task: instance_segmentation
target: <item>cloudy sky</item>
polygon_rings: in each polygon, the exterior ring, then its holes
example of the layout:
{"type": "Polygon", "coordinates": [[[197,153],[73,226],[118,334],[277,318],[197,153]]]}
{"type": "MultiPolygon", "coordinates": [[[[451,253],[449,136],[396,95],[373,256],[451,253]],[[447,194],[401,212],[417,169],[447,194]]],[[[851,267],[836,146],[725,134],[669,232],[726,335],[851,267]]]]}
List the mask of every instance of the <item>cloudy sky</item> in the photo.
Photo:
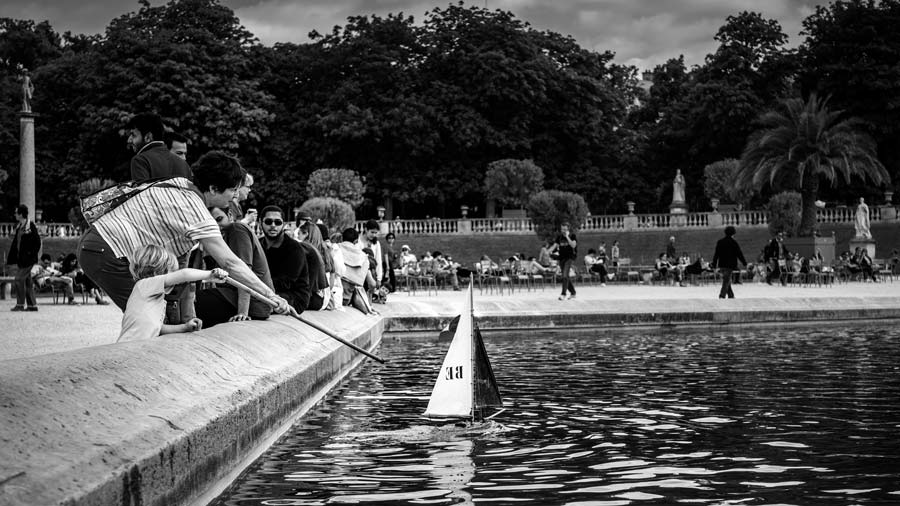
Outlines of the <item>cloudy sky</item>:
{"type": "MultiPolygon", "coordinates": [[[[616,53],[616,61],[647,69],[683,53],[688,65],[699,64],[716,46],[713,37],[727,16],[745,10],[761,12],[765,17],[778,20],[794,46],[800,43],[801,20],[814,11],[815,5],[828,3],[824,0],[466,0],[466,4],[509,10],[536,28],[571,35],[584,47],[600,51],[610,50],[616,53]]],[[[428,10],[449,5],[450,0],[220,0],[233,9],[246,27],[267,45],[280,41],[305,42],[310,31],[329,32],[334,25],[342,25],[349,15],[404,13],[420,21],[428,10]]],[[[101,33],[112,18],[138,8],[137,0],[1,0],[0,17],[41,20],[48,19],[58,32],[101,33]]],[[[152,5],[163,4],[162,0],[151,0],[152,5]]]]}

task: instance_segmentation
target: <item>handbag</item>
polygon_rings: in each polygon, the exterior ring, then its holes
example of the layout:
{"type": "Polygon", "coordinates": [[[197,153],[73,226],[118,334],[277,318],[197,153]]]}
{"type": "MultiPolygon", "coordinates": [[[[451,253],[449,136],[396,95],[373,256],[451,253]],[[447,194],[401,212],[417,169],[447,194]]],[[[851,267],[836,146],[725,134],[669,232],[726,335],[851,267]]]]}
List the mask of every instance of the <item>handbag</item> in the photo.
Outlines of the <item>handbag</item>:
{"type": "Polygon", "coordinates": [[[129,199],[150,188],[166,181],[171,178],[160,178],[160,179],[140,181],[141,182],[131,181],[117,184],[97,191],[80,199],[81,211],[86,221],[92,225],[104,215],[121,205],[129,199]]]}

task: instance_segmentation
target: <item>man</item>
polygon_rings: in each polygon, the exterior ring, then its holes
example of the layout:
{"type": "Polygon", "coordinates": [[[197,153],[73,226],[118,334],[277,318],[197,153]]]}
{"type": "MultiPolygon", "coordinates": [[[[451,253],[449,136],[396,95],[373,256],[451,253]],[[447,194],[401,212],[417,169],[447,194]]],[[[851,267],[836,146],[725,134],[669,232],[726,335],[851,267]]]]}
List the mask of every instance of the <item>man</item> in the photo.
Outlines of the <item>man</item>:
{"type": "Polygon", "coordinates": [[[383,280],[384,273],[382,248],[378,240],[379,224],[374,220],[368,220],[364,226],[364,234],[360,237],[359,244],[360,249],[369,248],[371,249],[376,260],[375,277],[375,287],[380,287],[383,280]]]}
{"type": "Polygon", "coordinates": [[[40,259],[40,263],[34,266],[31,271],[34,282],[40,289],[46,286],[51,286],[57,289],[62,289],[66,296],[69,305],[79,305],[75,300],[73,287],[74,283],[73,279],[67,276],[63,276],[61,272],[52,266],[51,256],[48,254],[43,254],[40,259]]]}
{"type": "Polygon", "coordinates": [[[254,182],[253,175],[247,173],[242,181],[241,185],[236,192],[233,200],[229,205],[230,213],[234,221],[243,221],[244,215],[241,207],[241,203],[247,200],[252,186],[254,182]]]}
{"type": "Polygon", "coordinates": [[[165,138],[165,143],[169,151],[176,156],[186,161],[188,152],[187,139],[182,135],[176,132],[165,132],[164,136],[165,138]]]}
{"type": "Polygon", "coordinates": [[[562,286],[562,291],[559,300],[574,299],[576,295],[574,284],[574,277],[570,276],[575,261],[577,257],[577,242],[575,234],[569,232],[569,224],[564,222],[560,226],[560,234],[557,238],[555,243],[551,249],[551,253],[556,252],[558,255],[558,261],[561,270],[562,286]]]}
{"type": "Polygon", "coordinates": [[[786,280],[781,280],[781,270],[780,260],[786,258],[789,252],[783,244],[784,236],[783,232],[778,232],[770,241],[764,249],[764,261],[769,265],[770,269],[767,274],[766,279],[766,283],[772,285],[772,279],[779,279],[783,285],[786,285],[786,280]]]}
{"type": "Polygon", "coordinates": [[[283,298],[300,314],[307,309],[310,299],[310,285],[308,265],[305,252],[299,242],[288,236],[285,232],[285,225],[284,214],[280,206],[270,205],[262,209],[263,246],[276,293],[283,298]]]}
{"type": "Polygon", "coordinates": [[[193,173],[186,161],[168,150],[164,142],[164,128],[162,120],[158,115],[150,113],[144,113],[133,116],[125,127],[129,133],[128,144],[135,153],[130,165],[131,179],[135,181],[144,181],[150,179],[180,177],[193,181],[193,173]]]}
{"type": "Polygon", "coordinates": [[[29,208],[25,205],[18,205],[15,211],[15,217],[18,222],[10,247],[7,258],[7,265],[16,265],[17,269],[14,283],[16,287],[17,302],[11,311],[38,311],[31,272],[32,268],[37,262],[41,246],[41,239],[36,226],[29,218],[29,208]]]}
{"type": "Polygon", "coordinates": [[[736,229],[732,226],[725,227],[725,237],[721,239],[717,242],[711,265],[713,269],[718,268],[721,270],[722,278],[722,286],[720,291],[719,298],[734,298],[734,294],[732,288],[732,273],[739,268],[738,261],[742,264],[746,265],[747,263],[738,244],[733,237],[736,233],[736,229]]]}
{"type": "Polygon", "coordinates": [[[666,255],[670,261],[674,261],[677,257],[675,242],[675,237],[670,235],[669,241],[666,247],[666,255]]]}
{"type": "Polygon", "coordinates": [[[196,187],[184,178],[173,178],[164,185],[151,186],[139,192],[99,217],[82,237],[77,247],[78,260],[85,273],[124,311],[135,282],[129,270],[130,262],[137,247],[148,244],[161,245],[178,257],[185,257],[198,242],[205,254],[211,256],[231,277],[277,302],[276,312],[285,313],[291,311],[286,301],[273,292],[226,244],[216,223],[207,209],[211,207],[226,207],[245,173],[237,159],[222,152],[213,151],[202,156],[195,164],[196,187]]]}
{"type": "Polygon", "coordinates": [[[436,279],[441,280],[449,280],[454,291],[458,291],[460,290],[457,273],[458,265],[450,261],[449,257],[444,257],[440,251],[434,251],[432,255],[433,255],[435,270],[434,271],[436,279]]]}

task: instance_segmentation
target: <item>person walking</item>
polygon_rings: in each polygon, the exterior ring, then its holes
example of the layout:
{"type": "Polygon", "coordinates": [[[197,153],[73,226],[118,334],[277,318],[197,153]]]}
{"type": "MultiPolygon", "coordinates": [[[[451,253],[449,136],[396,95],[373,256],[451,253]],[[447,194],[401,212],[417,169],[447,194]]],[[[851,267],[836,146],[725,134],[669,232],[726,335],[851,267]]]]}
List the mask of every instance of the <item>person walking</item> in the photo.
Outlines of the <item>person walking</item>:
{"type": "Polygon", "coordinates": [[[720,291],[719,298],[734,298],[734,294],[732,288],[732,275],[733,271],[738,269],[738,263],[747,264],[740,247],[734,238],[737,230],[732,226],[725,227],[725,237],[721,239],[717,242],[711,266],[713,269],[718,268],[721,270],[722,278],[722,286],[720,291]]]}
{"type": "Polygon", "coordinates": [[[29,218],[29,208],[25,205],[16,206],[15,214],[18,224],[7,257],[7,265],[17,265],[15,280],[17,302],[12,311],[38,311],[35,296],[34,283],[31,273],[33,267],[38,261],[38,255],[41,249],[41,239],[36,226],[29,218]]]}
{"type": "Polygon", "coordinates": [[[562,282],[561,293],[558,300],[574,299],[576,295],[576,291],[574,287],[574,278],[570,276],[575,261],[577,257],[577,244],[576,235],[569,232],[569,223],[562,223],[560,226],[560,233],[551,249],[551,254],[555,251],[558,255],[562,282]]]}

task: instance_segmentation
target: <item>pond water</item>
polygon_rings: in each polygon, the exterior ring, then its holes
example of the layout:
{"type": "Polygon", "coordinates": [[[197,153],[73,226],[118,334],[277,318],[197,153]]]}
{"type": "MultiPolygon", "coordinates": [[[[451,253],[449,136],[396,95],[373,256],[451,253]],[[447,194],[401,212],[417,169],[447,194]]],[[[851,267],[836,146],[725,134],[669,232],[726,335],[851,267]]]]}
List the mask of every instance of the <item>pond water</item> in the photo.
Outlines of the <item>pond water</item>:
{"type": "Polygon", "coordinates": [[[726,330],[597,332],[592,335],[487,335],[485,341],[506,409],[491,421],[470,428],[428,423],[420,417],[449,343],[433,340],[385,338],[380,351],[388,364],[366,363],[254,463],[212,504],[221,505],[428,504],[649,505],[666,504],[757,505],[900,504],[900,330],[893,326],[824,326],[812,328],[726,330]]]}

